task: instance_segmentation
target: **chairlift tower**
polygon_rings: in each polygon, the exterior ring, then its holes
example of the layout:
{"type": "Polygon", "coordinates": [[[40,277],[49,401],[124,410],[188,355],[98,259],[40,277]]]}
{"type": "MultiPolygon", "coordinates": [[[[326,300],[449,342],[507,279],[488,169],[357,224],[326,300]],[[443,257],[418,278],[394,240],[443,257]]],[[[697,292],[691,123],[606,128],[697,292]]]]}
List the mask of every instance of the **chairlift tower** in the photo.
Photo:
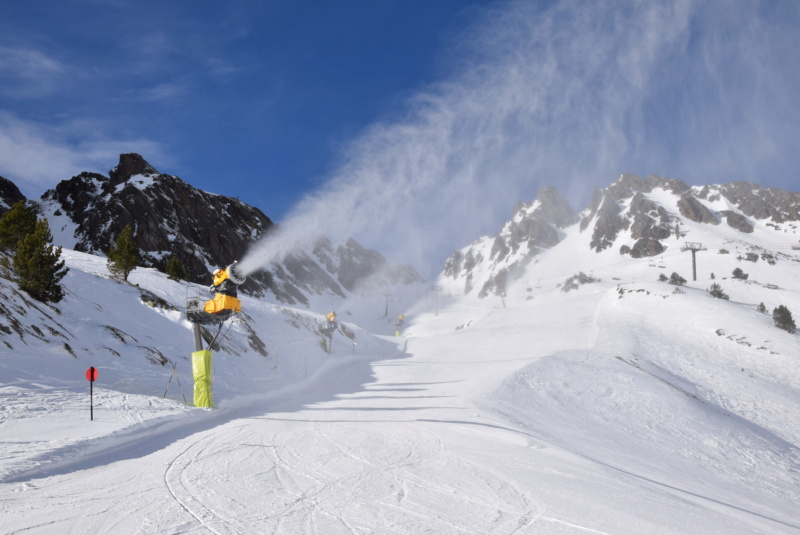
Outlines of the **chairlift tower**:
{"type": "Polygon", "coordinates": [[[385,308],[385,312],[384,317],[388,317],[388,306],[390,298],[394,295],[391,293],[383,293],[382,295],[386,297],[385,308]]]}
{"type": "Polygon", "coordinates": [[[696,251],[707,250],[701,243],[691,242],[685,242],[685,246],[681,248],[682,253],[683,251],[691,251],[692,253],[693,281],[696,281],[696,251]]]}
{"type": "Polygon", "coordinates": [[[443,287],[436,285],[432,286],[431,285],[431,290],[436,293],[435,294],[435,315],[438,316],[438,295],[443,289],[443,287]]]}

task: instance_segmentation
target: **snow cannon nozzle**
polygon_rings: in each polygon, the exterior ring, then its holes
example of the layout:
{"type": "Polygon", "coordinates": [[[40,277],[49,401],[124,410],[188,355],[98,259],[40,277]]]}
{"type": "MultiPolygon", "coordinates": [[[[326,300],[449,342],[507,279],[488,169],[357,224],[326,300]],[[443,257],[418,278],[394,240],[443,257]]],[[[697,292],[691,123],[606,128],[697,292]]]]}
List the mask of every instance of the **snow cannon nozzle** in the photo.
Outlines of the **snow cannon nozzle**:
{"type": "Polygon", "coordinates": [[[241,285],[245,282],[247,277],[239,272],[238,264],[235,262],[227,267],[227,271],[228,277],[231,281],[237,285],[241,285]]]}

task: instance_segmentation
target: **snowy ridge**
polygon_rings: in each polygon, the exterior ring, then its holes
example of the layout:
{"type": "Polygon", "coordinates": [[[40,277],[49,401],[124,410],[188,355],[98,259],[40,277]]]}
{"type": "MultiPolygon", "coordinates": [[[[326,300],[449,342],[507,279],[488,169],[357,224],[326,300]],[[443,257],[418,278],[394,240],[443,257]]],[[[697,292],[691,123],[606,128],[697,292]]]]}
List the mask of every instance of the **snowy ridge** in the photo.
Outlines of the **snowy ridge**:
{"type": "Polygon", "coordinates": [[[636,258],[657,257],[676,245],[674,237],[682,247],[686,241],[698,241],[688,234],[688,228],[699,228],[695,224],[716,226],[721,224],[738,232],[720,232],[732,243],[741,243],[744,249],[751,243],[774,243],[780,250],[799,245],[797,231],[800,221],[800,194],[765,188],[746,183],[692,187],[676,179],[666,179],[652,175],[642,179],[626,173],[607,188],[596,191],[589,207],[576,216],[553,188],[544,188],[539,194],[540,199],[519,206],[515,214],[496,237],[483,237],[452,255],[445,265],[444,274],[460,285],[465,296],[475,292],[480,297],[504,294],[511,283],[525,273],[525,266],[544,250],[556,247],[573,226],[590,237],[587,246],[598,253],[611,249],[617,254],[636,258]],[[761,231],[756,241],[747,236],[757,228],[775,236],[767,239],[761,231]]]}

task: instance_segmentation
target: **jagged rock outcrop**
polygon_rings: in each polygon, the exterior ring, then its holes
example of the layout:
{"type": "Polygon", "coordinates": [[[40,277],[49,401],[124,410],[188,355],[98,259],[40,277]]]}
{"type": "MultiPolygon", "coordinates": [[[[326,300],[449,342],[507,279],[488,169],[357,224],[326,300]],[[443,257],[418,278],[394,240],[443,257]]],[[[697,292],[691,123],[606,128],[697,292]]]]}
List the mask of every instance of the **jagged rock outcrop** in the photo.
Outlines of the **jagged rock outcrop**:
{"type": "Polygon", "coordinates": [[[481,238],[468,247],[452,254],[446,262],[444,276],[454,279],[464,278],[464,294],[469,294],[475,286],[480,285],[479,296],[483,297],[490,294],[502,295],[509,283],[520,273],[531,259],[542,251],[558,244],[563,237],[562,229],[577,222],[577,215],[554,187],[541,188],[535,201],[517,206],[513,217],[495,238],[481,238]]]}
{"type": "Polygon", "coordinates": [[[692,221],[715,225],[720,224],[717,216],[701,202],[691,195],[683,195],[678,202],[678,207],[681,215],[692,221]]]}
{"type": "Polygon", "coordinates": [[[6,212],[12,206],[17,202],[21,200],[26,200],[26,198],[15,184],[11,181],[1,176],[0,177],[0,216],[6,212]]]}
{"type": "Polygon", "coordinates": [[[634,250],[638,254],[647,254],[658,249],[652,242],[666,238],[671,234],[671,216],[664,208],[646,198],[645,194],[652,192],[656,187],[678,194],[688,191],[689,186],[677,179],[663,179],[652,174],[643,180],[626,173],[605,190],[596,190],[589,208],[585,211],[581,221],[580,230],[584,231],[592,224],[592,238],[589,246],[597,252],[610,248],[622,233],[630,230],[633,238],[642,242],[626,248],[624,254],[634,250]]]}
{"type": "Polygon", "coordinates": [[[724,198],[734,205],[745,216],[760,220],[769,219],[778,224],[800,220],[800,193],[787,191],[771,188],[764,188],[756,184],[739,181],[724,185],[706,186],[697,191],[696,197],[711,202],[724,198]]]}
{"type": "Polygon", "coordinates": [[[748,221],[746,217],[738,213],[729,210],[725,210],[720,212],[724,217],[729,226],[744,233],[752,233],[754,229],[753,225],[748,221]]]}
{"type": "Polygon", "coordinates": [[[659,240],[652,238],[647,237],[639,239],[631,248],[630,253],[631,258],[640,258],[656,256],[664,252],[665,248],[659,240]]]}
{"type": "Polygon", "coordinates": [[[62,182],[41,197],[44,211],[55,216],[66,216],[74,225],[73,235],[75,242],[66,245],[79,251],[105,255],[126,225],[133,227],[134,239],[140,250],[141,265],[164,270],[170,257],[175,256],[184,264],[193,282],[207,283],[210,269],[228,264],[242,256],[252,242],[265,234],[272,225],[271,220],[259,210],[235,199],[198,190],[177,177],[160,173],[137,154],[121,154],[118,166],[111,170],[108,177],[95,173],[85,172],[62,182]]]}

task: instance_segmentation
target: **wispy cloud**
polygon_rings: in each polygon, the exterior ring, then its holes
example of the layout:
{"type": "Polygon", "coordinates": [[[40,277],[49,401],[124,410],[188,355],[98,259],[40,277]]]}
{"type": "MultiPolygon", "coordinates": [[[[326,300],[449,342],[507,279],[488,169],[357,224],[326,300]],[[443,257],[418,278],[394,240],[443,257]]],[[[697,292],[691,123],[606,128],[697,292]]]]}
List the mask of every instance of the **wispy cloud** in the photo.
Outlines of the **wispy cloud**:
{"type": "Polygon", "coordinates": [[[64,71],[64,67],[61,63],[50,57],[38,51],[25,48],[20,48],[0,47],[0,70],[5,75],[10,75],[17,76],[21,78],[38,78],[42,76],[50,76],[64,71]]]}
{"type": "Polygon", "coordinates": [[[61,125],[46,125],[20,119],[7,112],[0,112],[0,175],[15,182],[25,195],[31,198],[37,198],[48,188],[83,171],[93,171],[105,174],[122,152],[140,152],[147,155],[154,162],[172,163],[165,156],[159,144],[147,139],[115,139],[98,136],[99,125],[87,122],[61,125]]]}
{"type": "Polygon", "coordinates": [[[0,87],[0,94],[18,98],[34,98],[53,91],[57,88],[57,82],[67,70],[66,66],[59,61],[39,51],[28,48],[16,48],[4,46],[0,46],[0,87]]]}
{"type": "Polygon", "coordinates": [[[166,82],[150,87],[141,88],[135,92],[136,96],[142,100],[150,102],[159,102],[168,103],[186,95],[189,91],[185,83],[181,82],[166,82]]]}

